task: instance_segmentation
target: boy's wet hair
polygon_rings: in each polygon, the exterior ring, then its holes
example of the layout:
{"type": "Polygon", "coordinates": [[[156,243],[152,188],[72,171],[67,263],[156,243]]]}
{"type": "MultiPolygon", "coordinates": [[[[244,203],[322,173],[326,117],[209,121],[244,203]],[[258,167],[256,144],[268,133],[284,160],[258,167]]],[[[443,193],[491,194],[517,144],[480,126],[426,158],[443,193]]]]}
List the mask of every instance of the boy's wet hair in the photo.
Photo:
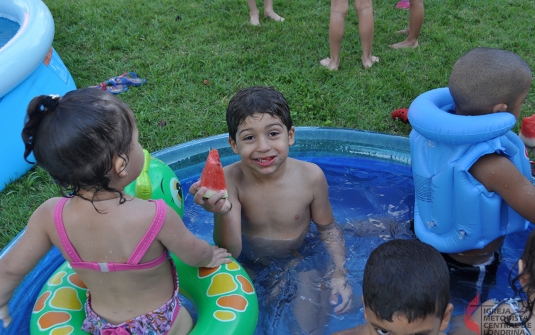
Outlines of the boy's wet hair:
{"type": "Polygon", "coordinates": [[[449,302],[449,274],[447,265],[441,254],[432,246],[417,240],[407,240],[397,239],[383,243],[374,250],[369,257],[365,266],[362,286],[364,305],[368,308],[380,319],[393,322],[393,317],[406,317],[408,322],[425,319],[429,314],[442,320],[449,302]]]}
{"type": "Polygon", "coordinates": [[[454,66],[449,79],[449,88],[457,108],[457,114],[466,115],[480,115],[490,113],[492,107],[497,104],[504,103],[511,107],[531,84],[532,74],[528,64],[517,54],[509,51],[489,48],[476,48],[466,53],[458,59],[454,66]]]}
{"type": "Polygon", "coordinates": [[[127,162],[135,123],[131,109],[114,95],[102,90],[91,88],[86,88],[68,92],[62,97],[41,95],[32,99],[28,107],[22,135],[25,146],[24,159],[29,162],[28,157],[33,151],[36,162],[47,171],[58,185],[63,195],[74,196],[79,194],[80,190],[91,190],[96,192],[102,190],[117,192],[120,196],[121,202],[124,202],[123,193],[109,186],[110,180],[107,174],[111,171],[113,159],[116,154],[127,162]]]}
{"type": "Polygon", "coordinates": [[[530,232],[528,237],[522,254],[520,258],[524,262],[524,267],[523,271],[514,276],[513,271],[515,267],[512,268],[509,276],[510,285],[515,293],[515,297],[521,298],[525,313],[519,321],[515,314],[512,313],[509,317],[504,319],[504,322],[509,325],[514,327],[518,327],[528,322],[532,316],[535,303],[535,299],[530,298],[535,295],[535,230],[530,232]],[[527,281],[521,285],[520,281],[521,277],[527,281]]]}
{"type": "Polygon", "coordinates": [[[227,108],[226,117],[229,135],[235,142],[239,125],[248,117],[256,113],[263,114],[267,113],[273,117],[279,118],[289,131],[293,125],[290,113],[290,109],[286,100],[282,94],[272,87],[258,86],[240,89],[231,99],[227,108]]]}

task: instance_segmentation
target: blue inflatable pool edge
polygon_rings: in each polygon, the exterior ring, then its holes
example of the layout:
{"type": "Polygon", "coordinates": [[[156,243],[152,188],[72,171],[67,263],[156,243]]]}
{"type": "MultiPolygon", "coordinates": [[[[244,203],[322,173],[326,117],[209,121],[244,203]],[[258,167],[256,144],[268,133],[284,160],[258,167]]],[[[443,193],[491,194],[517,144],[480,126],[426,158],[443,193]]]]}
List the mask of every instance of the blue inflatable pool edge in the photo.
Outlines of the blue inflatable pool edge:
{"type": "Polygon", "coordinates": [[[21,139],[21,133],[28,104],[34,97],[40,95],[57,94],[62,95],[76,88],[73,78],[52,45],[54,33],[54,23],[51,13],[41,0],[2,0],[0,4],[0,16],[18,23],[20,27],[16,34],[0,50],[0,73],[2,77],[0,84],[0,117],[2,121],[0,125],[0,150],[2,157],[0,164],[0,192],[8,184],[26,173],[32,166],[23,159],[24,145],[21,139]]]}

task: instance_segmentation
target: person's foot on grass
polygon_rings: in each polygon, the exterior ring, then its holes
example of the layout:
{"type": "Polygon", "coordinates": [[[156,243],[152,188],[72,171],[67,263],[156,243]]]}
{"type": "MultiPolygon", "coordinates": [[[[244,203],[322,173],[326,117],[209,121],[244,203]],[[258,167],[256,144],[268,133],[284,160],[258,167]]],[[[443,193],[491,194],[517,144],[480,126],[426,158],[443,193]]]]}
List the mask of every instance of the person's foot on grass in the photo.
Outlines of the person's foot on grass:
{"type": "Polygon", "coordinates": [[[268,18],[268,17],[275,21],[283,22],[285,19],[273,11],[264,11],[264,17],[268,18]]]}
{"type": "Polygon", "coordinates": [[[390,47],[394,49],[407,48],[416,48],[418,45],[418,40],[413,41],[409,41],[407,38],[406,40],[395,44],[389,45],[390,47]]]}
{"type": "Polygon", "coordinates": [[[250,11],[250,23],[254,26],[258,26],[260,25],[259,12],[258,10],[254,11],[250,11]]]}
{"type": "Polygon", "coordinates": [[[409,28],[405,28],[407,29],[403,29],[396,32],[399,34],[404,35],[408,35],[409,33],[409,28]]]}
{"type": "Polygon", "coordinates": [[[372,55],[368,57],[365,57],[364,54],[361,58],[362,60],[363,68],[366,69],[371,68],[374,63],[376,63],[380,62],[380,58],[372,55]]]}
{"type": "Polygon", "coordinates": [[[328,69],[333,71],[337,71],[338,69],[339,63],[339,59],[338,61],[332,60],[329,58],[325,58],[320,61],[320,64],[328,69]]]}

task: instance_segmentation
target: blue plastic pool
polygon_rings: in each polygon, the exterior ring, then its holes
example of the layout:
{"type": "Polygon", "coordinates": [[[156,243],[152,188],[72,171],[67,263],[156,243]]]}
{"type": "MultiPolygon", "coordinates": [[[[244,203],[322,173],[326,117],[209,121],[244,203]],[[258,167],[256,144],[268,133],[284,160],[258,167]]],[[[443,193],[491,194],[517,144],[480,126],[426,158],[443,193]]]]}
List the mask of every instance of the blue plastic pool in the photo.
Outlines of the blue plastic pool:
{"type": "Polygon", "coordinates": [[[0,48],[1,48],[16,34],[20,27],[20,26],[21,25],[14,21],[10,20],[9,19],[0,17],[0,48]]]}
{"type": "MultiPolygon", "coordinates": [[[[364,323],[362,306],[359,306],[362,274],[367,257],[376,246],[390,239],[397,238],[414,239],[410,226],[413,214],[414,194],[411,171],[408,138],[346,129],[298,127],[296,131],[296,145],[291,148],[290,156],[314,162],[324,169],[329,185],[329,193],[336,220],[343,226],[347,249],[347,264],[350,281],[353,287],[355,307],[351,312],[340,316],[331,315],[329,321],[324,327],[326,334],[364,323]]],[[[192,182],[198,179],[210,148],[218,148],[224,166],[239,159],[228,146],[227,135],[220,135],[174,146],[152,154],[173,167],[186,192],[192,182]]],[[[20,286],[11,303],[11,309],[14,313],[17,330],[11,329],[4,334],[27,334],[31,307],[43,283],[63,260],[55,248],[36,268],[20,286]]],[[[289,312],[288,302],[294,294],[291,272],[282,275],[287,276],[288,287],[269,304],[261,303],[259,321],[255,334],[290,334],[289,330],[295,323],[289,312]]],[[[515,263],[522,250],[527,233],[507,236],[502,253],[502,258],[494,279],[485,282],[483,292],[486,297],[504,297],[512,294],[507,282],[510,267],[515,263]]],[[[194,234],[212,243],[212,216],[193,203],[191,195],[185,197],[186,208],[184,221],[194,234]]],[[[455,306],[455,314],[462,314],[466,305],[476,294],[475,283],[461,278],[452,289],[452,301],[455,306]]],[[[311,263],[315,254],[325,252],[314,228],[307,238],[308,245],[300,250],[304,264],[311,263]]],[[[260,302],[268,301],[268,291],[262,284],[264,279],[274,273],[282,273],[280,264],[274,264],[258,273],[257,290],[260,302]]]]}
{"type": "Polygon", "coordinates": [[[35,96],[45,94],[57,94],[61,95],[76,88],[74,81],[61,59],[52,46],[54,34],[54,22],[51,14],[46,5],[40,0],[1,0],[0,5],[0,75],[2,79],[0,83],[0,152],[2,156],[0,163],[0,192],[9,183],[23,175],[32,165],[23,160],[24,145],[20,137],[28,104],[35,96]]]}

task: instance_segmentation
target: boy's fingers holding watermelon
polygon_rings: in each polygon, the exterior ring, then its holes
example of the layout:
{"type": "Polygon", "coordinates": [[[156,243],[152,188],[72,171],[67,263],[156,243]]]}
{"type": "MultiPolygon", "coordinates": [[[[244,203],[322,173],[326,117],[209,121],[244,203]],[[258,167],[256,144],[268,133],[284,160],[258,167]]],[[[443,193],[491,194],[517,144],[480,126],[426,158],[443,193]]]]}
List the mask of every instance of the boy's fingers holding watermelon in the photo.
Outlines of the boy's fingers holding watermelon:
{"type": "Polygon", "coordinates": [[[207,191],[208,190],[204,187],[200,187],[196,192],[192,193],[194,196],[194,202],[202,206],[206,203],[208,199],[205,197],[204,197],[207,191]]]}
{"type": "Polygon", "coordinates": [[[222,194],[216,193],[211,196],[211,197],[207,199],[205,197],[205,203],[202,205],[206,210],[216,214],[222,214],[229,211],[230,204],[227,205],[228,200],[227,202],[226,198],[222,198],[222,194]]]}
{"type": "Polygon", "coordinates": [[[197,181],[191,185],[189,189],[189,193],[194,196],[195,196],[198,191],[199,191],[200,187],[200,181],[197,181]]]}

